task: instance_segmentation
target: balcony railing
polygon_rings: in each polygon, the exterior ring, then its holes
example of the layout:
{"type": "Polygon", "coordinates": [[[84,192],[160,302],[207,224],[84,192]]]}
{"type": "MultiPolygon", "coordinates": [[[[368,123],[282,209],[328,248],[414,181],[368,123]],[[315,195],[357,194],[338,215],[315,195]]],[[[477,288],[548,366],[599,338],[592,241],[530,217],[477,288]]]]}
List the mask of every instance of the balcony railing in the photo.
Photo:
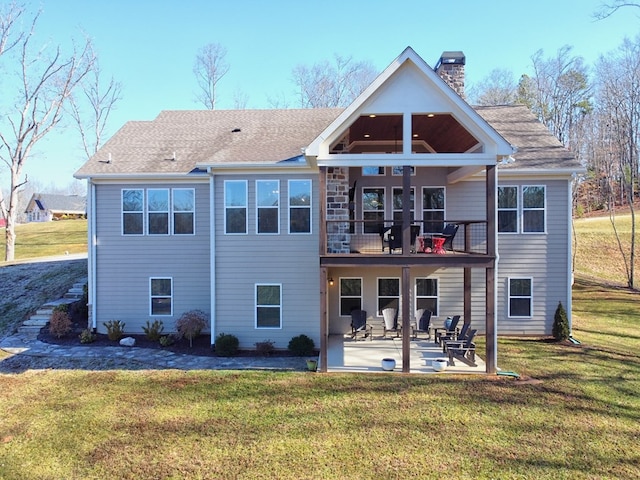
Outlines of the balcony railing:
{"type": "MultiPolygon", "coordinates": [[[[422,255],[429,254],[419,249],[421,242],[416,237],[415,244],[406,249],[401,248],[389,249],[388,244],[385,240],[385,234],[391,226],[399,224],[391,220],[375,221],[351,220],[327,220],[326,225],[326,237],[325,241],[326,255],[357,255],[408,254],[422,255]]],[[[487,254],[487,221],[469,221],[447,220],[443,222],[423,221],[416,221],[411,224],[416,231],[419,226],[418,237],[422,237],[427,245],[432,245],[433,237],[439,237],[445,225],[450,224],[458,225],[458,229],[451,245],[447,245],[447,253],[487,254]]]]}

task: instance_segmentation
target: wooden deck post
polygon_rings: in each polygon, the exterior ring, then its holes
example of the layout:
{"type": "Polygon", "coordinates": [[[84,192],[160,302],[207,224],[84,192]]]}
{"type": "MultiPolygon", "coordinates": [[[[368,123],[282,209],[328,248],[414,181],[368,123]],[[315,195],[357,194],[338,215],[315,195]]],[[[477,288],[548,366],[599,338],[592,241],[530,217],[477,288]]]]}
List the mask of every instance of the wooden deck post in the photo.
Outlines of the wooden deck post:
{"type": "MultiPolygon", "coordinates": [[[[497,354],[495,303],[495,259],[492,265],[486,268],[485,282],[486,286],[485,292],[486,298],[486,374],[495,374],[497,370],[496,362],[497,354]]],[[[486,171],[486,198],[487,220],[487,252],[491,257],[495,258],[497,251],[497,244],[496,237],[497,233],[496,220],[497,213],[496,212],[497,170],[496,166],[487,166],[486,171]]]]}

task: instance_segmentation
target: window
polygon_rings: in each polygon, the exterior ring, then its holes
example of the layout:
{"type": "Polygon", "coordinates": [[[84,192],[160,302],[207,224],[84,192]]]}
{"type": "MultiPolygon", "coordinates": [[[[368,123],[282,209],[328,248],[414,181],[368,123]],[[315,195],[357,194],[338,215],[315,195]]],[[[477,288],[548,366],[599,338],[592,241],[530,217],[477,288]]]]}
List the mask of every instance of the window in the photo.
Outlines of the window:
{"type": "Polygon", "coordinates": [[[172,316],[172,278],[150,278],[150,315],[155,316],[172,316]]]}
{"type": "Polygon", "coordinates": [[[512,186],[505,186],[503,187],[498,187],[498,232],[503,233],[518,233],[518,187],[512,186]]]}
{"type": "Polygon", "coordinates": [[[364,226],[363,227],[363,233],[372,233],[379,234],[384,226],[384,188],[363,188],[363,202],[362,202],[364,226]]]}
{"type": "Polygon", "coordinates": [[[362,309],[362,278],[340,278],[339,283],[340,305],[340,309],[339,316],[350,316],[352,311],[362,309]]]}
{"type": "Polygon", "coordinates": [[[169,189],[148,189],[147,194],[148,233],[151,235],[169,235],[169,189]]]}
{"type": "MultiPolygon", "coordinates": [[[[392,209],[393,218],[394,224],[402,224],[402,213],[403,207],[402,202],[403,188],[393,188],[392,209]]],[[[414,188],[410,188],[410,222],[413,223],[415,216],[414,208],[415,202],[415,193],[414,188]]]]}
{"type": "MultiPolygon", "coordinates": [[[[395,166],[393,167],[392,168],[392,175],[395,176],[402,176],[403,174],[403,166],[395,166]]],[[[411,166],[410,169],[410,175],[413,176],[415,175],[415,167],[411,166]]]]}
{"type": "Polygon", "coordinates": [[[424,233],[441,233],[444,228],[445,206],[445,189],[442,187],[423,187],[423,209],[424,233]]]}
{"type": "Polygon", "coordinates": [[[195,210],[195,191],[192,189],[172,189],[173,201],[172,205],[173,213],[173,234],[195,234],[194,222],[195,210]]]}
{"type": "Polygon", "coordinates": [[[247,182],[243,180],[235,180],[233,181],[225,181],[225,233],[230,234],[247,234],[247,182]]]}
{"type": "Polygon", "coordinates": [[[256,328],[281,328],[281,285],[277,284],[256,284],[256,328]]]}
{"type": "Polygon", "coordinates": [[[362,167],[362,175],[365,176],[384,176],[385,174],[385,167],[362,167]]]}
{"type": "Polygon", "coordinates": [[[279,233],[279,180],[256,180],[256,187],[257,229],[256,230],[258,234],[272,233],[279,233]]]}
{"type": "Polygon", "coordinates": [[[378,316],[382,316],[382,310],[386,308],[395,308],[398,312],[400,304],[400,278],[378,278],[377,293],[378,316]]]}
{"type": "Polygon", "coordinates": [[[532,316],[532,278],[509,278],[509,317],[516,317],[527,318],[532,316]]]}
{"type": "Polygon", "coordinates": [[[416,278],[415,293],[416,297],[415,301],[416,309],[423,309],[431,311],[433,316],[438,316],[438,280],[430,278],[416,278]]]}
{"type": "Polygon", "coordinates": [[[289,180],[289,233],[311,233],[311,206],[312,184],[311,180],[289,180]]]}
{"type": "Polygon", "coordinates": [[[522,229],[523,233],[545,233],[545,186],[524,186],[522,189],[522,229]]]}
{"type": "Polygon", "coordinates": [[[142,235],[144,232],[144,210],[143,212],[144,205],[143,200],[144,194],[144,190],[140,189],[127,189],[122,191],[122,233],[125,235],[142,235]]]}

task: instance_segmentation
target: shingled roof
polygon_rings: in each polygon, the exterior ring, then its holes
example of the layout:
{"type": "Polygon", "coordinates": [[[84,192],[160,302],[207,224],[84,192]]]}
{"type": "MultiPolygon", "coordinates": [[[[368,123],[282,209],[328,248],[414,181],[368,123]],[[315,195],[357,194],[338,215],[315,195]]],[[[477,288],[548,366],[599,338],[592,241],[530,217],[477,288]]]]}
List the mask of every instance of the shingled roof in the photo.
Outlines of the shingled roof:
{"type": "MultiPolygon", "coordinates": [[[[193,171],[198,164],[237,165],[274,164],[300,156],[302,152],[343,110],[329,109],[230,110],[162,111],[154,121],[133,121],[124,125],[75,175],[80,178],[91,176],[163,174],[186,174],[193,171]]],[[[557,168],[568,169],[581,167],[573,155],[523,106],[499,106],[495,107],[476,107],[477,111],[497,132],[518,149],[514,163],[499,166],[501,168],[541,170],[557,168]]]]}

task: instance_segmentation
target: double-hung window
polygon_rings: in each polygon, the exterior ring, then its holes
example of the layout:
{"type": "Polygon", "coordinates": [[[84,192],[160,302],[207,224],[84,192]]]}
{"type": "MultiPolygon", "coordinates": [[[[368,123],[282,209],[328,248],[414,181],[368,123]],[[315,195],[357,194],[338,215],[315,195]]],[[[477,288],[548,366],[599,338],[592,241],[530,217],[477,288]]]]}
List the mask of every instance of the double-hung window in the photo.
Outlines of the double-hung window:
{"type": "Polygon", "coordinates": [[[144,231],[144,189],[124,189],[122,192],[122,233],[125,235],[143,235],[144,231]]]}
{"type": "Polygon", "coordinates": [[[172,309],[172,298],[173,294],[172,285],[172,278],[150,278],[150,315],[155,316],[170,316],[173,314],[172,309]]]}
{"type": "Polygon", "coordinates": [[[502,186],[498,188],[498,232],[505,233],[518,233],[518,187],[514,186],[502,186]]]}
{"type": "Polygon", "coordinates": [[[311,214],[312,184],[311,180],[289,180],[288,186],[289,188],[289,233],[311,233],[311,214]]]}
{"type": "Polygon", "coordinates": [[[362,278],[345,277],[339,280],[340,311],[339,316],[349,316],[353,310],[362,310],[362,278]]]}
{"type": "Polygon", "coordinates": [[[433,316],[438,316],[438,280],[433,278],[416,278],[415,283],[415,300],[416,310],[423,309],[431,311],[433,316]]]}
{"type": "Polygon", "coordinates": [[[522,229],[523,233],[545,233],[545,186],[522,186],[522,229]]]}
{"type": "Polygon", "coordinates": [[[225,234],[247,234],[247,224],[248,220],[247,215],[247,181],[243,180],[229,180],[224,182],[225,214],[225,234]]]}
{"type": "MultiPolygon", "coordinates": [[[[394,224],[398,225],[402,224],[403,208],[403,189],[395,187],[394,186],[392,196],[392,210],[394,224]]],[[[414,209],[415,201],[415,193],[414,188],[410,188],[410,222],[413,223],[415,218],[415,213],[414,209]]]]}
{"type": "Polygon", "coordinates": [[[173,233],[177,235],[183,235],[194,234],[194,227],[195,223],[194,219],[195,215],[195,193],[194,189],[172,189],[172,196],[173,226],[173,233]]]}
{"type": "Polygon", "coordinates": [[[279,233],[279,180],[256,180],[256,187],[257,234],[275,234],[279,233]]]}
{"type": "Polygon", "coordinates": [[[423,187],[423,200],[422,198],[423,209],[424,233],[440,233],[444,230],[445,210],[445,187],[423,187]]]}
{"type": "Polygon", "coordinates": [[[512,318],[530,318],[532,315],[532,278],[509,278],[508,282],[509,310],[508,315],[512,318]]]}
{"type": "Polygon", "coordinates": [[[169,189],[147,189],[147,203],[148,231],[149,235],[169,235],[169,189]]]}
{"type": "Polygon", "coordinates": [[[363,233],[372,233],[379,234],[384,226],[385,198],[385,188],[363,188],[363,202],[362,202],[364,226],[363,227],[363,233]]]}
{"type": "Polygon", "coordinates": [[[378,316],[382,316],[382,310],[386,308],[395,308],[398,312],[400,305],[400,278],[378,278],[377,293],[378,316]]]}
{"type": "Polygon", "coordinates": [[[282,324],[282,286],[279,284],[256,284],[255,299],[256,297],[256,328],[281,328],[282,324]]]}

